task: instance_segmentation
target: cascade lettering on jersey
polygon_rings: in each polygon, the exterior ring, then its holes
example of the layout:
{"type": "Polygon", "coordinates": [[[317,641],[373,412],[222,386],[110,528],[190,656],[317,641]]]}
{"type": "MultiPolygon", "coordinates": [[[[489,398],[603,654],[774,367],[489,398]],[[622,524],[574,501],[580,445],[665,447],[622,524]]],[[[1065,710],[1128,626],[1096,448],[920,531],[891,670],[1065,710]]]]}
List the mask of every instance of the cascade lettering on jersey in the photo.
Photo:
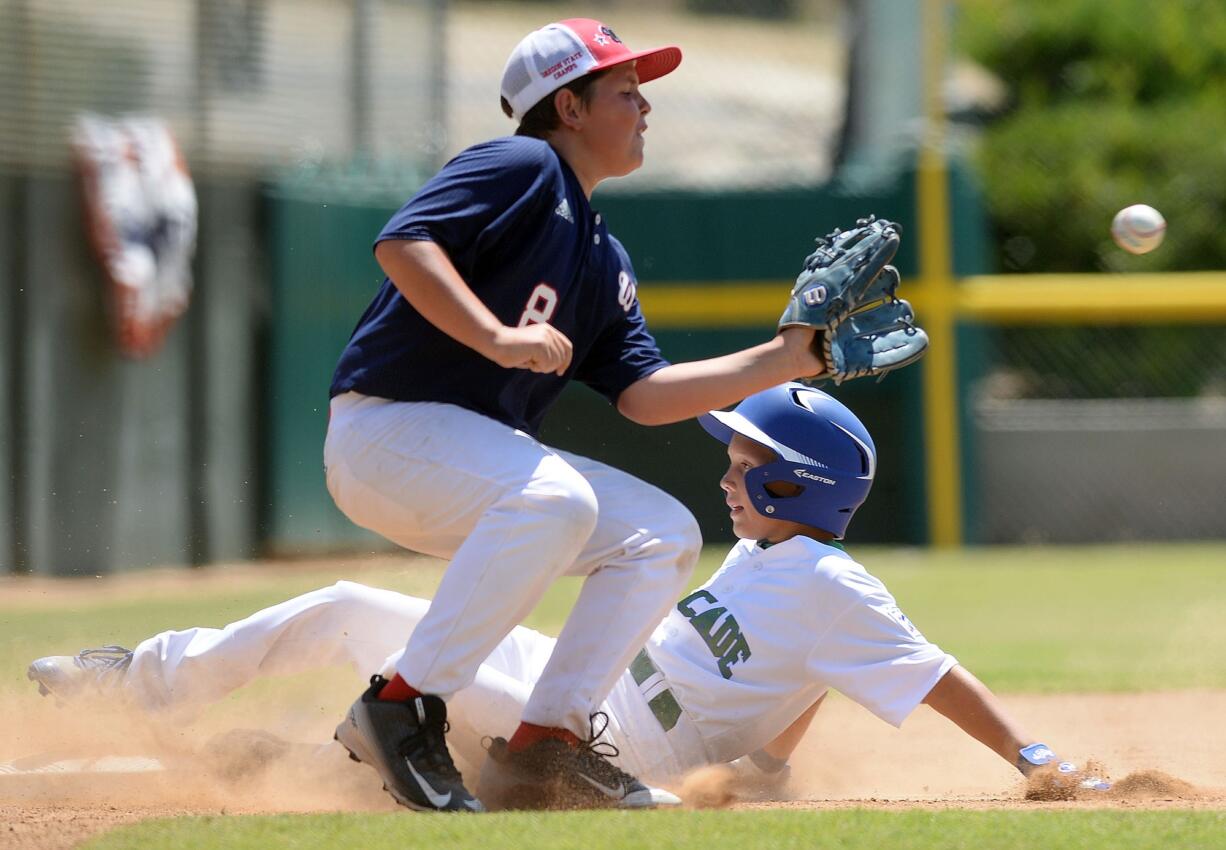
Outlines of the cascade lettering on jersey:
{"type": "Polygon", "coordinates": [[[752,652],[734,616],[718,604],[719,600],[708,591],[700,589],[680,600],[677,605],[677,610],[686,617],[717,659],[720,672],[725,679],[732,678],[732,666],[751,657],[752,652]]]}

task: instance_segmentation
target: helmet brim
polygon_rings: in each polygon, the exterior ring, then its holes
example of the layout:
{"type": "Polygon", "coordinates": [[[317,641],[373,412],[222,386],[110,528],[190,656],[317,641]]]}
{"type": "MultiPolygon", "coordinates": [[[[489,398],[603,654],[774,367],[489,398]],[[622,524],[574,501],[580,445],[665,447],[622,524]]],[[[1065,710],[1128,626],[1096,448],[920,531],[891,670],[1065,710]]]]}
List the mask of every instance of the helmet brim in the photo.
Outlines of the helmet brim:
{"type": "Polygon", "coordinates": [[[725,444],[729,444],[734,434],[739,434],[772,450],[781,458],[792,461],[810,461],[797,452],[773,439],[743,415],[735,411],[711,411],[698,417],[698,421],[707,432],[725,444]]]}

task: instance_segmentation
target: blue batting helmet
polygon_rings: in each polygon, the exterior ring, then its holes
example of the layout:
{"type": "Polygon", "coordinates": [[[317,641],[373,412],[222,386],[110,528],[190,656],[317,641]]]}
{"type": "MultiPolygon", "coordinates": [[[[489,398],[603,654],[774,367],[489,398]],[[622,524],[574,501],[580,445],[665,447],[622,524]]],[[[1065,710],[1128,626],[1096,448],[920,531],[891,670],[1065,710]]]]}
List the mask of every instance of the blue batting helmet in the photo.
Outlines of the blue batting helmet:
{"type": "Polygon", "coordinates": [[[818,528],[842,538],[855,510],[866,500],[876,471],[876,450],[867,429],[847,407],[826,393],[800,383],[788,383],[751,395],[730,411],[713,411],[698,418],[706,431],[727,445],[736,433],[774,450],[779,459],[745,472],[745,485],[753,507],[767,518],[794,521],[818,528]],[[803,488],[795,496],[774,496],[767,489],[768,483],[783,480],[803,488]]]}

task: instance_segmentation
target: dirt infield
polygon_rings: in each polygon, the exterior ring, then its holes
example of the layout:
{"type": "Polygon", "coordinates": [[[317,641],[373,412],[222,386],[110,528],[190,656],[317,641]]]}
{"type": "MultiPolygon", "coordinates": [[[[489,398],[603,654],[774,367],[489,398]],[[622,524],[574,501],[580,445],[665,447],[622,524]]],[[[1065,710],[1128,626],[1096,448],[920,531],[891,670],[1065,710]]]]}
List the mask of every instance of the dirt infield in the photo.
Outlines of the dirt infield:
{"type": "MultiPolygon", "coordinates": [[[[1226,809],[1226,739],[1208,735],[1226,714],[1226,690],[1122,695],[1013,696],[1007,703],[1027,726],[1050,734],[1049,742],[1063,754],[1096,759],[1116,784],[1110,792],[1064,802],[1029,802],[1017,773],[923,706],[898,731],[844,699],[831,699],[795,757],[791,800],[765,803],[738,801],[708,784],[694,802],[744,807],[930,809],[1143,808],[1226,809]]],[[[350,763],[334,747],[301,744],[287,747],[261,737],[222,735],[197,723],[172,732],[112,714],[89,726],[80,713],[51,708],[48,701],[31,697],[6,706],[5,714],[17,719],[18,768],[44,767],[45,773],[0,774],[0,845],[24,850],[68,848],[98,831],[156,816],[297,811],[395,811],[370,770],[350,763]],[[80,759],[119,752],[144,755],[145,760],[80,759]],[[157,756],[168,770],[148,771],[150,755],[157,756]]]]}

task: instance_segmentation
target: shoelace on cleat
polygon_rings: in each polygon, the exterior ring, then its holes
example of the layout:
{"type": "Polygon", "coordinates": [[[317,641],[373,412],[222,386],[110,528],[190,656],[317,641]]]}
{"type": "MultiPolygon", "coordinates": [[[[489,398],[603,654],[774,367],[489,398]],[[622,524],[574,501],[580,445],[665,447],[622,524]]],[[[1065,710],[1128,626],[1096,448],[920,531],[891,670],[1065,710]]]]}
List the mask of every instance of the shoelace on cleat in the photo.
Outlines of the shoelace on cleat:
{"type": "MultiPolygon", "coordinates": [[[[450,722],[445,720],[441,724],[413,722],[407,725],[411,729],[395,747],[396,754],[432,771],[442,777],[462,784],[462,778],[451,757],[446,744],[446,735],[450,730],[450,722]]],[[[370,687],[386,684],[386,679],[377,673],[370,677],[370,687]]],[[[409,704],[405,702],[404,707],[411,712],[409,704]]]]}
{"type": "Polygon", "coordinates": [[[133,656],[133,652],[121,646],[115,645],[107,645],[102,647],[82,650],[74,658],[74,664],[80,669],[93,672],[97,681],[101,682],[107,677],[118,674],[124,671],[130,666],[133,656]]]}
{"type": "Polygon", "coordinates": [[[606,713],[598,711],[589,716],[589,739],[581,742],[575,749],[575,754],[585,769],[594,774],[596,779],[606,783],[617,783],[627,786],[637,783],[637,778],[622,770],[608,760],[619,756],[620,750],[611,742],[598,740],[608,729],[609,719],[606,713]],[[597,731],[597,720],[604,721],[597,731]]]}
{"type": "Polygon", "coordinates": [[[450,723],[446,721],[440,724],[432,723],[418,725],[415,731],[408,734],[397,747],[397,754],[411,760],[414,764],[422,766],[443,778],[461,783],[463,778],[451,757],[446,744],[445,736],[450,730],[450,723]]]}

